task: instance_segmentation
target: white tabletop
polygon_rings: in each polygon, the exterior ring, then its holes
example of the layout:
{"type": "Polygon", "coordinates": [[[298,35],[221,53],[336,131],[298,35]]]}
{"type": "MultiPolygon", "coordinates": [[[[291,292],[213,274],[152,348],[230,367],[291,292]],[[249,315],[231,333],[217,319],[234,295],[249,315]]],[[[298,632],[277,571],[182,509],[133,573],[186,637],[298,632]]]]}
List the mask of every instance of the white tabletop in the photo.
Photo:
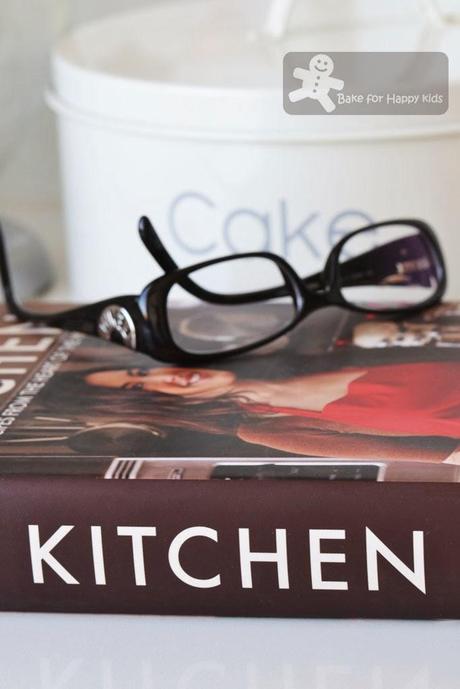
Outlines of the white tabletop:
{"type": "Polygon", "coordinates": [[[236,619],[23,614],[3,613],[0,617],[0,689],[303,689],[456,689],[460,684],[458,677],[458,655],[460,622],[422,622],[236,619]]]}

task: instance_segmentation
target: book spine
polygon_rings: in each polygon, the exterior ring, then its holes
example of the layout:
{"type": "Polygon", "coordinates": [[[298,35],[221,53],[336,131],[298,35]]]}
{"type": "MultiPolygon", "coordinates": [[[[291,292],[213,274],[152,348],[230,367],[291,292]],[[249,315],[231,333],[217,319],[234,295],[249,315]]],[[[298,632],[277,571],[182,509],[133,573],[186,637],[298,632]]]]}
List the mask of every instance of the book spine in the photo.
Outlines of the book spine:
{"type": "Polygon", "coordinates": [[[305,617],[460,618],[460,529],[460,496],[456,484],[348,482],[314,481],[263,480],[245,481],[103,480],[83,478],[10,476],[0,479],[0,608],[4,610],[305,617]]]}

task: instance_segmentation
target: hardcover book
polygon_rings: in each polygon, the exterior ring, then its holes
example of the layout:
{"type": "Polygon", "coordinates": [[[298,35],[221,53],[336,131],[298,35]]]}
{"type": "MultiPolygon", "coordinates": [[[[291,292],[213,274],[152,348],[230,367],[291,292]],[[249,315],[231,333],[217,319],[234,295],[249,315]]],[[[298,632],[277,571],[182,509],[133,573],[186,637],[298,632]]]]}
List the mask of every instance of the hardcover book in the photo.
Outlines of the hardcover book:
{"type": "MultiPolygon", "coordinates": [[[[17,323],[10,315],[0,316],[0,609],[15,610],[259,616],[398,617],[407,618],[460,617],[459,573],[460,569],[460,373],[460,304],[444,303],[407,320],[387,320],[330,308],[313,315],[299,329],[261,350],[202,369],[164,365],[122,347],[80,334],[17,323]]],[[[200,311],[192,308],[184,322],[187,333],[202,332],[200,311]]]]}

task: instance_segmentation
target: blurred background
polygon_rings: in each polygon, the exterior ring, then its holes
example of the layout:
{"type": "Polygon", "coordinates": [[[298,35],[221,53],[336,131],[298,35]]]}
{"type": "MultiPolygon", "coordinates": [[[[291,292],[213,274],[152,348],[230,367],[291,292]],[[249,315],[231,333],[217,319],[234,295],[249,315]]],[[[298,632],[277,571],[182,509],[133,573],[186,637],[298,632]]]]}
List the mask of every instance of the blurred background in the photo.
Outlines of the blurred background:
{"type": "Polygon", "coordinates": [[[45,102],[45,92],[50,82],[50,54],[57,39],[75,26],[108,14],[147,4],[128,0],[34,0],[2,0],[0,7],[0,72],[1,76],[0,97],[2,112],[0,119],[0,205],[2,217],[28,229],[43,242],[52,264],[53,276],[52,289],[47,291],[48,296],[65,299],[69,296],[66,246],[60,192],[58,146],[55,117],[45,102]]]}
{"type": "MultiPolygon", "coordinates": [[[[188,41],[175,18],[168,24],[167,8],[172,5],[184,7],[184,17],[197,0],[97,0],[2,0],[0,11],[0,214],[15,228],[24,228],[42,242],[53,266],[52,284],[47,280],[45,295],[57,300],[95,298],[113,292],[114,283],[135,292],[154,270],[138,249],[135,228],[137,217],[148,211],[180,263],[191,262],[201,244],[211,247],[207,255],[243,249],[241,236],[252,236],[250,249],[265,248],[270,234],[270,248],[283,254],[293,235],[292,252],[313,269],[327,249],[315,249],[315,235],[337,239],[343,232],[371,220],[403,214],[420,216],[437,225],[451,258],[459,248],[453,204],[460,149],[455,110],[430,132],[421,121],[408,125],[396,146],[393,138],[372,129],[380,127],[379,118],[365,125],[367,132],[359,146],[342,136],[340,118],[328,121],[329,131],[319,131],[317,141],[298,133],[283,140],[285,122],[272,117],[271,131],[258,140],[256,120],[227,137],[228,122],[217,123],[209,136],[212,113],[205,113],[207,132],[199,132],[191,143],[182,121],[175,124],[180,136],[162,126],[146,134],[159,146],[161,165],[143,168],[138,176],[151,175],[152,198],[146,189],[125,189],[134,172],[126,169],[123,177],[106,178],[114,159],[106,159],[109,143],[91,144],[83,164],[75,166],[75,152],[85,147],[85,126],[66,148],[61,164],[67,169],[61,184],[56,116],[45,103],[44,91],[57,92],[50,71],[50,54],[58,39],[76,27],[119,12],[133,12],[139,8],[162,8],[161,35],[155,35],[155,14],[136,46],[136,22],[126,18],[126,43],[119,38],[100,46],[102,55],[85,56],[85,33],[74,50],[82,66],[87,58],[89,71],[106,60],[108,73],[132,81],[143,79],[219,88],[255,90],[277,85],[281,71],[266,77],[287,50],[346,49],[353,45],[365,49],[431,50],[442,44],[448,46],[452,80],[460,51],[456,23],[460,8],[458,0],[421,1],[335,0],[295,2],[285,42],[270,36],[271,44],[258,42],[253,32],[267,23],[271,4],[268,0],[234,4],[232,19],[239,10],[249,13],[241,33],[229,36],[224,60],[219,51],[219,20],[211,9],[208,23],[202,0],[197,5],[200,22],[192,26],[188,41]],[[120,250],[106,251],[96,238],[109,231],[103,220],[104,211],[120,250]],[[249,41],[254,67],[253,73],[234,57],[241,53],[241,36],[249,41]],[[377,192],[368,178],[382,166],[389,188],[377,192]],[[312,171],[314,143],[324,147],[325,167],[312,171]],[[168,61],[154,51],[155,43],[168,44],[168,61]],[[211,150],[215,136],[222,138],[221,148],[211,150]],[[94,180],[88,178],[89,162],[94,159],[94,180]],[[208,235],[207,223],[214,224],[216,237],[208,235]],[[165,166],[164,158],[171,149],[172,163],[165,166]],[[282,223],[284,235],[277,235],[276,225],[282,223]],[[180,67],[172,68],[175,50],[180,67]],[[155,66],[151,71],[145,67],[150,57],[155,66]],[[425,127],[419,134],[409,129],[425,127]],[[113,59],[122,50],[122,61],[113,59]],[[108,193],[100,179],[107,179],[108,193]],[[78,168],[83,188],[79,191],[78,168]]],[[[136,157],[133,132],[109,144],[130,165],[136,157]]],[[[68,142],[69,117],[60,133],[68,142]]],[[[146,157],[155,158],[154,149],[146,148],[146,157]]],[[[114,112],[114,116],[127,118],[130,114],[114,112]]],[[[453,288],[460,294],[460,283],[456,281],[453,288]]],[[[190,111],[191,119],[203,115],[190,111]]],[[[220,0],[204,0],[211,6],[220,0]]]]}

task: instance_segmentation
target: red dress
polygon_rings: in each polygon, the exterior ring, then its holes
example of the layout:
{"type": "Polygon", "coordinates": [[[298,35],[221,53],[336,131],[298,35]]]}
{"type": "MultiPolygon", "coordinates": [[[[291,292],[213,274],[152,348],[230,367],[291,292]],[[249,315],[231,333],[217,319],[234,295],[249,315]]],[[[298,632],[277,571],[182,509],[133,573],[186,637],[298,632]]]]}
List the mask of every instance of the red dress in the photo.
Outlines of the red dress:
{"type": "Polygon", "coordinates": [[[454,438],[460,438],[460,362],[423,362],[419,363],[376,366],[371,368],[361,376],[349,384],[347,394],[343,397],[327,404],[321,412],[292,408],[251,405],[251,411],[277,413],[283,415],[325,420],[377,432],[387,432],[392,435],[439,436],[454,438]]]}

